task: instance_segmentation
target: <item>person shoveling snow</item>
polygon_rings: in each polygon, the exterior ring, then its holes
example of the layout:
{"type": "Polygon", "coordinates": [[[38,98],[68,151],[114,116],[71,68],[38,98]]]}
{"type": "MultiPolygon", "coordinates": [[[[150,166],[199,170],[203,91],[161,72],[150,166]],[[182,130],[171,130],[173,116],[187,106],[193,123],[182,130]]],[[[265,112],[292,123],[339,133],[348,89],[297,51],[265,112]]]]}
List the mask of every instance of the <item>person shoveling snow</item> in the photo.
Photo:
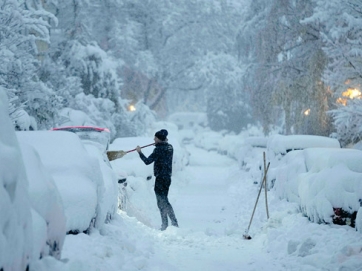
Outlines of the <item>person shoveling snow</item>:
{"type": "Polygon", "coordinates": [[[172,206],[169,202],[168,197],[169,188],[171,184],[172,165],[173,153],[173,146],[169,144],[167,139],[168,131],[163,129],[155,133],[154,141],[156,147],[150,156],[146,157],[142,152],[140,146],[137,146],[136,149],[144,163],[148,165],[154,162],[154,176],[156,177],[154,190],[156,195],[157,203],[158,207],[160,211],[162,223],[160,230],[163,231],[168,227],[168,217],[170,218],[172,226],[178,227],[178,223],[172,206]]]}

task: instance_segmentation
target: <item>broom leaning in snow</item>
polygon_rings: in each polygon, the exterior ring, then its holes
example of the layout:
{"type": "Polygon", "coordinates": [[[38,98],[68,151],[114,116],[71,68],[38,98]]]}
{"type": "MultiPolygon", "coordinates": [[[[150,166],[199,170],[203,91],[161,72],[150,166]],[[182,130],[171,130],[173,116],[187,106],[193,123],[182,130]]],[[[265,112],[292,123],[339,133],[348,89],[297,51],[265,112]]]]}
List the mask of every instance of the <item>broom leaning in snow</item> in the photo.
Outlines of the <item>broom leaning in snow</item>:
{"type": "MultiPolygon", "coordinates": [[[[257,205],[261,192],[263,185],[265,186],[265,189],[267,189],[267,185],[266,180],[267,173],[270,165],[270,161],[268,164],[265,170],[265,151],[264,153],[264,175],[260,188],[257,198],[252,214],[249,225],[243,236],[245,240],[246,239],[248,240],[252,239],[250,235],[248,234],[252,221],[255,211],[257,205]]],[[[269,218],[269,214],[267,204],[267,202],[266,201],[267,213],[268,218],[269,218]]]]}

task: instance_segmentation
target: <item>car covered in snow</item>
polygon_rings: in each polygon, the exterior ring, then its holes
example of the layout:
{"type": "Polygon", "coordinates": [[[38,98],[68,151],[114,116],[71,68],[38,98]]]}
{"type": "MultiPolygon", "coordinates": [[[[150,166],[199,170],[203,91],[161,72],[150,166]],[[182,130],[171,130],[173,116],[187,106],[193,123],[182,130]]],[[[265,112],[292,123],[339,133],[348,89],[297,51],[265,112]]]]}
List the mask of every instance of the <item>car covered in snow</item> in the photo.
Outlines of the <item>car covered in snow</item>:
{"type": "Polygon", "coordinates": [[[299,150],[303,150],[307,148],[340,148],[340,142],[336,139],[322,136],[308,135],[281,135],[277,134],[269,137],[267,141],[266,158],[269,163],[270,161],[270,167],[268,173],[268,182],[271,187],[274,185],[276,178],[275,179],[276,169],[283,159],[286,154],[290,152],[299,150]]]}
{"type": "Polygon", "coordinates": [[[33,245],[33,235],[32,214],[33,214],[28,193],[28,184],[24,164],[18,142],[17,142],[13,125],[9,117],[7,96],[5,91],[0,91],[0,164],[0,260],[0,270],[28,270],[32,260],[36,260],[31,255],[38,254],[36,250],[38,243],[33,245]]]}
{"type": "Polygon", "coordinates": [[[104,188],[104,196],[101,202],[101,207],[106,213],[106,222],[110,221],[116,212],[118,204],[118,187],[117,183],[124,183],[126,180],[126,176],[124,172],[120,170],[119,171],[113,170],[106,153],[109,147],[110,141],[110,133],[109,129],[105,128],[90,126],[68,126],[64,127],[58,127],[50,129],[53,131],[65,131],[74,133],[80,138],[90,156],[94,157],[99,163],[103,178],[104,188]]]}
{"type": "Polygon", "coordinates": [[[19,142],[30,145],[37,151],[44,166],[53,178],[62,200],[66,219],[66,233],[72,233],[87,232],[94,227],[100,228],[107,217],[102,208],[102,203],[104,195],[104,185],[103,178],[99,163],[95,158],[90,156],[78,136],[72,133],[62,131],[55,133],[47,131],[29,131],[25,132],[16,132],[19,142]]]}
{"type": "Polygon", "coordinates": [[[272,165],[277,163],[285,155],[289,152],[295,150],[302,150],[308,148],[340,148],[340,142],[336,139],[322,136],[310,135],[280,135],[279,134],[270,136],[267,142],[267,156],[272,165]]]}
{"type": "MultiPolygon", "coordinates": [[[[303,213],[312,221],[319,223],[332,223],[342,225],[349,225],[353,227],[362,223],[362,151],[351,149],[329,148],[309,148],[307,149],[290,152],[282,159],[276,170],[276,174],[275,191],[279,197],[298,204],[303,213]],[[359,213],[359,220],[356,221],[357,213],[359,213]]],[[[362,227],[357,230],[362,231],[362,227]]]]}
{"type": "Polygon", "coordinates": [[[248,172],[249,172],[251,178],[254,184],[257,184],[262,181],[263,175],[264,160],[263,162],[264,153],[266,153],[267,141],[267,137],[257,136],[248,136],[243,140],[237,148],[238,154],[236,157],[238,161],[240,168],[248,172]],[[256,160],[259,163],[255,163],[256,160]]]}
{"type": "Polygon", "coordinates": [[[61,196],[52,177],[41,161],[40,157],[35,148],[28,144],[20,141],[19,144],[22,155],[28,182],[28,192],[32,208],[33,228],[34,233],[33,240],[34,249],[33,250],[33,258],[42,258],[49,255],[59,259],[61,258],[61,254],[66,232],[66,219],[61,196]]]}

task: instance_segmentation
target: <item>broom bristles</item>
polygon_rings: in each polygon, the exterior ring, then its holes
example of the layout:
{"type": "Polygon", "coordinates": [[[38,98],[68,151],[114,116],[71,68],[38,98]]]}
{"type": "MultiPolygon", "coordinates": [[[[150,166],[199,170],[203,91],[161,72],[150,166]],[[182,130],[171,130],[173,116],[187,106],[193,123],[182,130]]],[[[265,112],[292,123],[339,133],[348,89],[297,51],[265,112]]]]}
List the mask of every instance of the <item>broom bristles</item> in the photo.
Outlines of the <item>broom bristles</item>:
{"type": "Polygon", "coordinates": [[[110,162],[111,161],[116,160],[116,159],[121,158],[127,153],[123,151],[107,151],[107,156],[110,162]]]}

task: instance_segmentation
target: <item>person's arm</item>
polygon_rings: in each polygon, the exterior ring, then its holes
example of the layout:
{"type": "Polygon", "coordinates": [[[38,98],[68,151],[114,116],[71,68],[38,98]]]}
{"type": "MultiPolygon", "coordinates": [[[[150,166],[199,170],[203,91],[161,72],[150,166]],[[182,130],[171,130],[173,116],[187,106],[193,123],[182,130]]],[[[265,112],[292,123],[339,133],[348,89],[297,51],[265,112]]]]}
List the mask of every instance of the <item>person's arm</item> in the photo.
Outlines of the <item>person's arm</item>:
{"type": "Polygon", "coordinates": [[[146,157],[142,152],[140,147],[138,145],[136,149],[139,154],[140,157],[145,164],[148,165],[155,161],[156,156],[155,152],[156,148],[149,157],[146,157]]]}

